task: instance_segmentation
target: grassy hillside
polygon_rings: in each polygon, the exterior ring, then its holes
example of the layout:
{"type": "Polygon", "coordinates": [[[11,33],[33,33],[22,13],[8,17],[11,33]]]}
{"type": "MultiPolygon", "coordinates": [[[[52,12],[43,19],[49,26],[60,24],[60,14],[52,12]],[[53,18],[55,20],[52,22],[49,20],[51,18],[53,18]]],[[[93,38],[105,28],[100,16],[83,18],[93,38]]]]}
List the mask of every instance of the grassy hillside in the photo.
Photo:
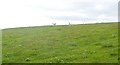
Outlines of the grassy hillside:
{"type": "Polygon", "coordinates": [[[0,30],[0,65],[2,62],[2,30],[0,30]]]}
{"type": "Polygon", "coordinates": [[[103,24],[88,24],[80,25],[66,26],[68,25],[60,26],[46,26],[34,27],[22,28],[8,29],[4,29],[3,32],[3,57],[3,63],[114,63],[118,62],[118,23],[105,23],[103,24]]]}

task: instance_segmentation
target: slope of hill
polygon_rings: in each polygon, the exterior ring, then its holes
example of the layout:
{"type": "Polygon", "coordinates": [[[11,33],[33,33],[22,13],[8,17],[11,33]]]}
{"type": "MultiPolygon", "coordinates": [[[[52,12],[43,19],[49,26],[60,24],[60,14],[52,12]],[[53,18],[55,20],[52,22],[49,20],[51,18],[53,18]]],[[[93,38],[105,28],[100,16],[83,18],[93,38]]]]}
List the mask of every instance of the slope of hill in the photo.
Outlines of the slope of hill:
{"type": "Polygon", "coordinates": [[[93,24],[75,25],[69,26],[65,25],[57,26],[49,26],[31,27],[22,28],[4,29],[3,32],[3,55],[3,63],[114,63],[118,62],[118,23],[104,23],[100,24],[93,24]]]}
{"type": "Polygon", "coordinates": [[[0,65],[2,62],[2,30],[0,30],[0,65]]]}

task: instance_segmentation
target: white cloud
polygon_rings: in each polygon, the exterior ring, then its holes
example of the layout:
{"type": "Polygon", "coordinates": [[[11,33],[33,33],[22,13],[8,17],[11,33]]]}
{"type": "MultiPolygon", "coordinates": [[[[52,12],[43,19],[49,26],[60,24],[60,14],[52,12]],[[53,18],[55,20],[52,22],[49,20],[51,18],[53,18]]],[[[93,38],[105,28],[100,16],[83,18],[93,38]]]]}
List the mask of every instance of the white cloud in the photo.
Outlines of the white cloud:
{"type": "Polygon", "coordinates": [[[54,22],[56,22],[58,24],[66,24],[68,23],[67,19],[69,19],[69,22],[74,23],[83,23],[83,19],[84,20],[88,21],[93,21],[91,22],[98,21],[103,21],[101,20],[108,21],[117,21],[117,6],[118,0],[103,0],[105,1],[97,0],[98,1],[94,0],[0,0],[0,28],[7,28],[16,27],[33,26],[46,25],[50,25],[54,22]]]}
{"type": "Polygon", "coordinates": [[[105,7],[103,5],[99,4],[100,5],[96,5],[95,8],[96,10],[101,11],[105,9],[105,7]]]}

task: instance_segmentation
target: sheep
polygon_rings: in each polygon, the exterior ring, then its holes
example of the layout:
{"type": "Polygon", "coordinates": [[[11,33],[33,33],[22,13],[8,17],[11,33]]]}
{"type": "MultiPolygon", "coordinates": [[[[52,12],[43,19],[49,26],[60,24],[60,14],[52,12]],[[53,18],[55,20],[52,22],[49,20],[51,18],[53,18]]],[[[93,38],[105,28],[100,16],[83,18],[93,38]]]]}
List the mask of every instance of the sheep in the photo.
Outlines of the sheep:
{"type": "Polygon", "coordinates": [[[54,27],[56,24],[56,23],[52,23],[54,27]]]}

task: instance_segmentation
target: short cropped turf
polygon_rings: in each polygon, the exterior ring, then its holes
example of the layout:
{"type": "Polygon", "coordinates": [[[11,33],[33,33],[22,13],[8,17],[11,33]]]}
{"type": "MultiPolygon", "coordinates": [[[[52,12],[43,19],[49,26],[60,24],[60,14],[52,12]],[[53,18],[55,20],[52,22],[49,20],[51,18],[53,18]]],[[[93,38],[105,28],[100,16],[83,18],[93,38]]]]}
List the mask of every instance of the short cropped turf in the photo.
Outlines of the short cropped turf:
{"type": "Polygon", "coordinates": [[[71,25],[65,25],[47,26],[43,26],[29,27],[17,28],[7,29],[3,29],[2,34],[3,32],[2,43],[3,48],[2,57],[3,57],[2,60],[3,63],[117,63],[118,61],[118,23],[100,23],[98,24],[87,24],[71,25]]]}

